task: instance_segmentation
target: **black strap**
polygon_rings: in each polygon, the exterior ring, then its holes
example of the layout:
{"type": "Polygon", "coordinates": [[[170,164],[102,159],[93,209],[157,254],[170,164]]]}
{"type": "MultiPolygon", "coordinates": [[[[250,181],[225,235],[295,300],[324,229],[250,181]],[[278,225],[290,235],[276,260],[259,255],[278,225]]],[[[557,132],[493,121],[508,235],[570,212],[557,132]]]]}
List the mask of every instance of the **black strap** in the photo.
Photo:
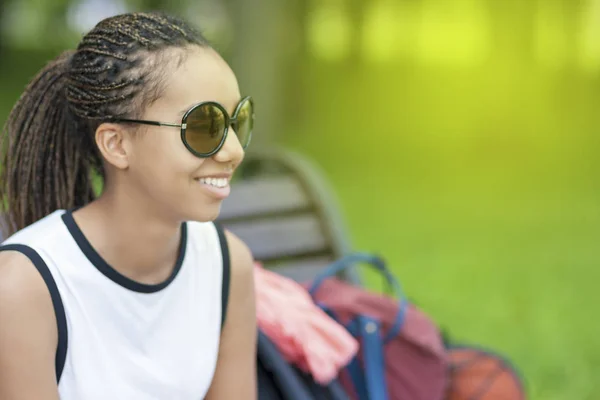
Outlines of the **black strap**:
{"type": "Polygon", "coordinates": [[[229,248],[223,227],[219,224],[214,222],[217,231],[220,243],[222,255],[222,285],[221,308],[221,328],[223,328],[226,319],[229,297],[231,268],[229,248]]]}
{"type": "Polygon", "coordinates": [[[58,338],[58,342],[55,360],[55,367],[57,383],[59,382],[65,365],[68,343],[68,335],[66,317],[64,308],[58,288],[48,267],[44,261],[35,250],[28,246],[21,244],[7,244],[0,247],[0,251],[17,251],[29,258],[42,277],[49,291],[51,298],[57,322],[58,338]]]}

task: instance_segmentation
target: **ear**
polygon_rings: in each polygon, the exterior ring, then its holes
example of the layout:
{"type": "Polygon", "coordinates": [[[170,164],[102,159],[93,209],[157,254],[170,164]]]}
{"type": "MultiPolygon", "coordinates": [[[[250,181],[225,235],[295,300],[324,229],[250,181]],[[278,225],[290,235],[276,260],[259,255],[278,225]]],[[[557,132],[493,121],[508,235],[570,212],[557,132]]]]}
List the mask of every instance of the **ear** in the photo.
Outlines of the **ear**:
{"type": "Polygon", "coordinates": [[[96,129],[95,136],[95,140],[99,150],[106,161],[107,162],[117,168],[123,170],[129,168],[129,160],[131,153],[131,135],[120,125],[109,123],[103,123],[96,129]]]}

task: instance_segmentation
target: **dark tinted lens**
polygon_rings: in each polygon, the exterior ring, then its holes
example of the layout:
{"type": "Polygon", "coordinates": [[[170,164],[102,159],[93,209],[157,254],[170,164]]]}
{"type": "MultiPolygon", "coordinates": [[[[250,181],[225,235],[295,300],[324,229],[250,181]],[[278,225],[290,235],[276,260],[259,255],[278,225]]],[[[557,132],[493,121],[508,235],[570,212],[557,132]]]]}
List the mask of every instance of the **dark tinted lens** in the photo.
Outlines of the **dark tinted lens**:
{"type": "Polygon", "coordinates": [[[189,147],[198,153],[203,154],[208,154],[215,150],[221,142],[225,129],[225,116],[222,110],[214,104],[204,104],[194,109],[187,117],[186,122],[185,138],[189,147]]]}
{"type": "Polygon", "coordinates": [[[239,140],[241,145],[245,148],[249,143],[251,136],[253,128],[253,124],[254,112],[252,103],[248,98],[238,108],[236,117],[238,122],[234,124],[234,128],[239,140]]]}

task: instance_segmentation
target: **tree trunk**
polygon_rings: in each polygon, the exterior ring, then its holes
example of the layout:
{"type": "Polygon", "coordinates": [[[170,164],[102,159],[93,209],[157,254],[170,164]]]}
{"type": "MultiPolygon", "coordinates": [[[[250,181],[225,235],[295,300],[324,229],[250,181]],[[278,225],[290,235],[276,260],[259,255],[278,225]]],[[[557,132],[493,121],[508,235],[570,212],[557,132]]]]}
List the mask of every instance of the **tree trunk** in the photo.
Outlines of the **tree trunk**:
{"type": "Polygon", "coordinates": [[[286,78],[282,83],[287,106],[283,116],[287,125],[300,126],[305,119],[305,112],[306,96],[310,91],[309,87],[310,83],[306,74],[307,66],[311,63],[307,42],[307,27],[308,15],[310,11],[308,0],[287,0],[288,4],[286,10],[287,15],[286,28],[286,35],[292,43],[286,47],[285,59],[282,62],[282,68],[286,75],[281,78],[286,78]]]}
{"type": "Polygon", "coordinates": [[[254,132],[253,143],[258,145],[275,141],[283,128],[282,120],[283,102],[284,97],[282,84],[285,72],[282,67],[285,52],[284,31],[286,27],[282,22],[286,13],[285,1],[277,0],[229,0],[227,3],[232,17],[235,37],[230,54],[229,61],[238,79],[242,95],[253,95],[257,109],[257,119],[254,132]]]}
{"type": "Polygon", "coordinates": [[[6,47],[5,37],[4,34],[1,34],[4,30],[3,23],[7,4],[8,0],[0,0],[0,55],[0,60],[4,59],[6,47]]]}
{"type": "Polygon", "coordinates": [[[363,0],[347,0],[349,14],[351,25],[351,38],[350,43],[351,49],[349,63],[350,66],[356,69],[360,68],[362,60],[361,50],[361,43],[363,34],[364,22],[364,17],[366,8],[369,3],[363,0]]]}

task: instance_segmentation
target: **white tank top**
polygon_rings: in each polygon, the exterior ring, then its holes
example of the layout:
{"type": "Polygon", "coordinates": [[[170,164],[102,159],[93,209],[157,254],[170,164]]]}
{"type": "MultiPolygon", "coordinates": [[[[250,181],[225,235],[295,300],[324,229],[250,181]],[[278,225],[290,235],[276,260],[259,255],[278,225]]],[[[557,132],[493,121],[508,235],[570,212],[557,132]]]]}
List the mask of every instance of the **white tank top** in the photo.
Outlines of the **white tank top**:
{"type": "Polygon", "coordinates": [[[2,243],[0,250],[17,250],[29,257],[44,279],[51,295],[57,321],[59,340],[55,361],[60,400],[202,400],[211,384],[216,365],[221,328],[229,290],[229,253],[222,229],[214,223],[188,222],[182,225],[180,252],[172,274],[165,282],[155,285],[140,284],[122,275],[105,262],[86,239],[69,211],[59,210],[13,235],[2,243]]]}

